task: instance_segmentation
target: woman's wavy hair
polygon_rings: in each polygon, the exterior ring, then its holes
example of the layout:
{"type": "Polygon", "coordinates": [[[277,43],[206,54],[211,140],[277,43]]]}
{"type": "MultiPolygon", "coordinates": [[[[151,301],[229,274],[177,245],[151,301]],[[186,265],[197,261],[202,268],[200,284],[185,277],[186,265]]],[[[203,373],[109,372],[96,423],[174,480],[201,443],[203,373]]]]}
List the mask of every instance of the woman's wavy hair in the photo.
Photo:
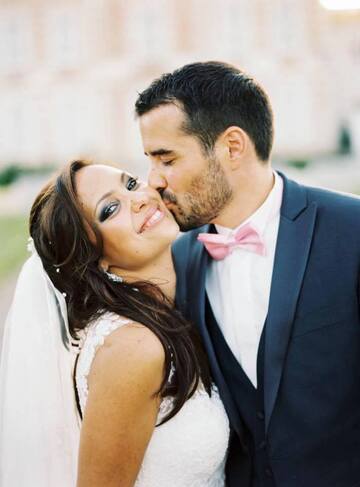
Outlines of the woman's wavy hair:
{"type": "Polygon", "coordinates": [[[132,283],[110,281],[98,265],[103,252],[103,243],[100,231],[93,222],[86,220],[77,197],[75,178],[76,173],[93,163],[82,160],[76,160],[67,165],[59,174],[44,187],[35,200],[30,213],[30,234],[46,271],[56,288],[66,295],[70,331],[74,339],[78,337],[77,332],[85,328],[89,322],[99,317],[106,312],[112,312],[145,325],[159,338],[165,350],[165,375],[158,392],[162,397],[169,395],[174,397],[173,408],[164,418],[160,424],[166,422],[179,411],[187,399],[193,395],[201,379],[209,395],[211,391],[211,380],[206,356],[199,337],[193,325],[186,321],[157,285],[144,281],[132,283]],[[88,225],[95,235],[95,244],[89,239],[88,225]],[[172,363],[176,369],[170,384],[169,379],[172,363]]]}

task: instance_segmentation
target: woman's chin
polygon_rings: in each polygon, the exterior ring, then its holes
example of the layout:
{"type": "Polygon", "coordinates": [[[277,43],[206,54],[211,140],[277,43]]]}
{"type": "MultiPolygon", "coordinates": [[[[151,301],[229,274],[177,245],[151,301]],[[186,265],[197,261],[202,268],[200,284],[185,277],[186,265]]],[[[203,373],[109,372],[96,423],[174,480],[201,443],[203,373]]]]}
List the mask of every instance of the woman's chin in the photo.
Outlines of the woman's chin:
{"type": "Polygon", "coordinates": [[[146,229],[142,234],[145,237],[150,239],[156,241],[156,245],[159,245],[159,247],[165,244],[171,245],[173,241],[175,241],[179,234],[180,230],[178,225],[173,217],[169,214],[159,221],[151,228],[146,229]]]}
{"type": "Polygon", "coordinates": [[[167,230],[169,242],[170,244],[176,240],[180,233],[180,230],[178,225],[175,220],[172,220],[167,227],[167,230]]]}
{"type": "Polygon", "coordinates": [[[171,235],[173,239],[175,239],[179,233],[179,226],[173,216],[168,210],[165,215],[165,217],[160,224],[169,234],[169,236],[171,235]]]}

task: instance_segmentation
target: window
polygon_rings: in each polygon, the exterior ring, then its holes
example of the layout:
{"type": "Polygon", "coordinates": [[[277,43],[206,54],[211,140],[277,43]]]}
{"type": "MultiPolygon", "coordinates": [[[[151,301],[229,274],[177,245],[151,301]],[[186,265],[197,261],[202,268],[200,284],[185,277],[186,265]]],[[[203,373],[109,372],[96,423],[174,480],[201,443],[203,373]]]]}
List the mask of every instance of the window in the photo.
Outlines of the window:
{"type": "Polygon", "coordinates": [[[16,8],[4,8],[0,13],[0,73],[5,75],[10,74],[17,74],[27,70],[33,59],[33,48],[32,25],[32,21],[30,13],[26,9],[16,8]]]}
{"type": "Polygon", "coordinates": [[[47,63],[55,69],[69,69],[76,68],[81,59],[81,25],[79,11],[73,8],[58,7],[51,10],[47,15],[45,20],[46,30],[46,39],[45,46],[47,49],[47,63]]]}
{"type": "Polygon", "coordinates": [[[152,61],[157,61],[159,57],[162,57],[171,51],[176,27],[173,20],[171,3],[164,0],[154,0],[143,2],[135,2],[129,3],[126,18],[124,24],[126,31],[124,38],[127,49],[136,54],[145,57],[152,56],[152,61]]]}

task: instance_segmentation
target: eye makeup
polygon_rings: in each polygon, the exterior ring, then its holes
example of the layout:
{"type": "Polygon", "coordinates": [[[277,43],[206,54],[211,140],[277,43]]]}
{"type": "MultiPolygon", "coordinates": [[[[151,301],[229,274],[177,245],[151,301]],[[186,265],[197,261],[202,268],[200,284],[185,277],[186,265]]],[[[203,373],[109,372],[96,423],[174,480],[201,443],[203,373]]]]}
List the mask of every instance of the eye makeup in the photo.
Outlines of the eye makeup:
{"type": "MultiPolygon", "coordinates": [[[[101,223],[105,221],[115,213],[120,206],[120,201],[116,200],[117,201],[112,201],[105,205],[101,210],[98,218],[101,223]]],[[[133,191],[137,189],[141,185],[138,181],[138,177],[134,177],[127,174],[123,173],[121,177],[121,181],[125,187],[129,191],[133,191]],[[123,177],[126,176],[126,179],[123,177]]],[[[116,191],[110,191],[103,196],[100,201],[106,198],[116,191]]]]}
{"type": "Polygon", "coordinates": [[[100,212],[99,216],[99,220],[101,223],[108,219],[116,210],[120,205],[120,203],[119,201],[118,201],[111,202],[103,207],[100,212]]]}

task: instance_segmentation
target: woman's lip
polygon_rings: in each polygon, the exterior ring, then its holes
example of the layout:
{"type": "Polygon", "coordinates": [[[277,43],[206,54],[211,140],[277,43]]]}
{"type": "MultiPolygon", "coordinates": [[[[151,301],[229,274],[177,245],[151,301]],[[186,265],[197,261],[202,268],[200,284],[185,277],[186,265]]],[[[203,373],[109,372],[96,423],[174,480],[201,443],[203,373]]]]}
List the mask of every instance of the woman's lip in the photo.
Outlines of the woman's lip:
{"type": "Polygon", "coordinates": [[[161,210],[157,207],[150,209],[146,217],[144,222],[141,227],[139,233],[141,233],[146,230],[153,227],[155,225],[160,221],[162,220],[165,215],[164,211],[161,210]]]}

